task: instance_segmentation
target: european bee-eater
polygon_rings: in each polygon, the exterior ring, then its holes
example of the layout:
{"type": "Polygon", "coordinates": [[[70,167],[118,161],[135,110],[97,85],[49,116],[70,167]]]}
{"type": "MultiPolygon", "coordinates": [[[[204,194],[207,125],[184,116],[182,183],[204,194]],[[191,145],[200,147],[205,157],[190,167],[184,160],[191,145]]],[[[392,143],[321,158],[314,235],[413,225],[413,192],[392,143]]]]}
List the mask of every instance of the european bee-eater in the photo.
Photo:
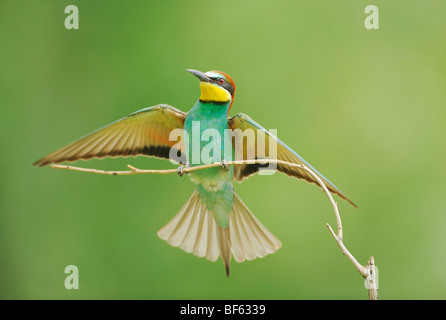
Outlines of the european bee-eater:
{"type": "MultiPolygon", "coordinates": [[[[66,161],[95,158],[142,155],[168,159],[172,149],[184,159],[183,163],[190,165],[199,165],[202,161],[191,163],[191,159],[203,150],[202,139],[198,138],[200,148],[194,148],[193,141],[207,129],[214,129],[223,137],[232,141],[228,129],[243,131],[249,129],[264,132],[268,140],[273,140],[277,146],[277,159],[298,164],[303,164],[312,169],[322,180],[330,191],[353,204],[342,192],[294,151],[246,115],[241,113],[229,118],[229,112],[233,103],[236,89],[234,81],[228,74],[218,71],[203,72],[187,69],[200,80],[201,95],[191,110],[185,113],[171,106],[163,104],[145,108],[89,134],[35,162],[39,166],[66,161]],[[185,139],[183,146],[178,146],[178,141],[170,141],[169,136],[173,129],[183,129],[191,139],[185,139]],[[199,123],[199,131],[194,130],[193,123],[199,123]]],[[[238,263],[276,252],[281,246],[281,242],[259,222],[234,191],[233,180],[239,181],[259,171],[261,165],[255,164],[225,166],[192,171],[188,176],[198,185],[192,195],[176,216],[165,225],[158,233],[159,237],[175,247],[179,247],[189,253],[215,261],[221,256],[228,277],[231,254],[238,263]]],[[[278,164],[276,170],[317,185],[316,180],[302,169],[278,164]]],[[[248,149],[255,150],[253,159],[262,157],[254,146],[247,146],[243,151],[243,158],[248,159],[248,149]]],[[[234,156],[222,147],[221,161],[232,161],[234,156]]]]}

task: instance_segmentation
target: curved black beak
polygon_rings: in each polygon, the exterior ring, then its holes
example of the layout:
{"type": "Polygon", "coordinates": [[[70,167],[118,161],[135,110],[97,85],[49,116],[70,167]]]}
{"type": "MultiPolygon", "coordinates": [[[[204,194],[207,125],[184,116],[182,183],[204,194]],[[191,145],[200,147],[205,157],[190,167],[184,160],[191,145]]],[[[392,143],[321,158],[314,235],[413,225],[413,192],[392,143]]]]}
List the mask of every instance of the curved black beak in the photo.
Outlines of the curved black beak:
{"type": "Polygon", "coordinates": [[[197,77],[200,81],[206,82],[210,82],[213,81],[202,72],[197,70],[191,69],[187,69],[185,70],[191,73],[197,77]]]}

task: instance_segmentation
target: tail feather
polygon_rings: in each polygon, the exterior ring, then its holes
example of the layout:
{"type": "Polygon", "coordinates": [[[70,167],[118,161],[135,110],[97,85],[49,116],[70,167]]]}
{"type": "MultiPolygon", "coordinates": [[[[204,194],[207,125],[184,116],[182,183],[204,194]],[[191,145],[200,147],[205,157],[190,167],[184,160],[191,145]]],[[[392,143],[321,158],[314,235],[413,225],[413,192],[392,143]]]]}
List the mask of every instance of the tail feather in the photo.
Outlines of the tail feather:
{"type": "Polygon", "coordinates": [[[158,236],[174,247],[179,247],[188,253],[192,253],[199,257],[205,257],[211,261],[216,261],[220,255],[225,266],[226,273],[229,277],[229,267],[232,254],[235,261],[240,262],[266,256],[277,251],[281,246],[281,242],[268,230],[259,221],[251,212],[234,191],[232,211],[229,214],[229,225],[225,229],[218,224],[212,212],[207,209],[206,205],[201,199],[196,189],[192,195],[176,216],[169,221],[163,228],[158,231],[158,236]]]}
{"type": "Polygon", "coordinates": [[[234,214],[230,215],[230,225],[231,239],[236,239],[239,241],[233,241],[233,249],[234,259],[238,262],[242,262],[246,260],[252,260],[258,257],[262,257],[275,252],[281,247],[281,242],[267,229],[259,221],[251,212],[236,193],[234,193],[234,214]]]}
{"type": "Polygon", "coordinates": [[[227,276],[229,277],[230,270],[231,250],[231,242],[229,228],[224,228],[218,225],[217,230],[219,245],[220,254],[225,267],[225,271],[227,276]]]}
{"type": "Polygon", "coordinates": [[[186,239],[187,232],[191,225],[191,220],[196,214],[197,209],[196,205],[198,201],[198,197],[191,197],[184,207],[180,211],[171,221],[166,227],[170,230],[165,230],[170,233],[169,241],[168,241],[171,245],[176,247],[181,245],[186,239]]]}
{"type": "Polygon", "coordinates": [[[157,234],[161,239],[165,240],[171,245],[175,247],[179,247],[185,251],[201,257],[205,257],[212,262],[218,260],[219,252],[217,238],[216,223],[211,212],[208,211],[205,204],[201,200],[196,189],[192,195],[180,211],[163,228],[159,230],[157,234]]]}

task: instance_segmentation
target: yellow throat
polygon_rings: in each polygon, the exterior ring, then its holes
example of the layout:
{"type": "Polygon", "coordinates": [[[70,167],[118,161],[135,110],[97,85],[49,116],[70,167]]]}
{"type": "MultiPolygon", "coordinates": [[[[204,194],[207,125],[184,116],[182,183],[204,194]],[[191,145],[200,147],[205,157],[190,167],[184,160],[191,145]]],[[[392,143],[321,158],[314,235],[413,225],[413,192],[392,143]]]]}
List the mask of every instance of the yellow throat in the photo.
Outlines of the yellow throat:
{"type": "Polygon", "coordinates": [[[218,86],[218,85],[207,82],[200,82],[200,87],[201,93],[200,100],[205,101],[227,102],[231,100],[231,94],[226,90],[218,86]]]}

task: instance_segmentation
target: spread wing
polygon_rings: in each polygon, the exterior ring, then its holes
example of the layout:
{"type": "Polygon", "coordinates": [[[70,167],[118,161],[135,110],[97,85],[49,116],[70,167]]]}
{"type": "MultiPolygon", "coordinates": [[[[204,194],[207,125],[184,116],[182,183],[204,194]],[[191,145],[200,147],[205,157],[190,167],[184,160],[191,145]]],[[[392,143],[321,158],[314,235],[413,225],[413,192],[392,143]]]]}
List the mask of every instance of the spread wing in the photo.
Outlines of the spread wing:
{"type": "MultiPolygon", "coordinates": [[[[242,133],[248,129],[254,133],[255,139],[255,143],[243,143],[243,151],[239,152],[243,154],[243,160],[259,159],[268,157],[297,164],[302,164],[314,171],[325,184],[329,191],[340,196],[356,207],[356,205],[349,199],[336,187],[333,184],[295,152],[281,141],[245,114],[240,113],[228,119],[229,128],[233,130],[233,147],[237,156],[235,141],[243,139],[242,133]],[[265,151],[257,150],[256,146],[259,139],[264,139],[265,151]],[[274,157],[269,149],[272,141],[277,147],[277,153],[274,157]]],[[[319,186],[316,180],[304,170],[297,168],[288,166],[281,164],[277,164],[277,170],[290,176],[305,180],[319,186]]],[[[238,165],[234,166],[234,177],[240,182],[245,178],[257,172],[262,165],[258,164],[249,164],[247,165],[238,165]]],[[[240,156],[235,160],[242,160],[240,156]]]]}
{"type": "MultiPolygon", "coordinates": [[[[174,129],[183,129],[184,122],[186,117],[185,113],[171,106],[162,104],[143,109],[133,113],[128,116],[91,133],[52,153],[35,162],[34,165],[44,166],[51,163],[57,163],[65,161],[75,161],[81,159],[101,158],[106,157],[130,156],[143,155],[169,159],[169,153],[172,147],[178,147],[177,141],[169,141],[170,132],[174,129]]],[[[181,146],[176,152],[180,154],[185,149],[181,146]]]]}

